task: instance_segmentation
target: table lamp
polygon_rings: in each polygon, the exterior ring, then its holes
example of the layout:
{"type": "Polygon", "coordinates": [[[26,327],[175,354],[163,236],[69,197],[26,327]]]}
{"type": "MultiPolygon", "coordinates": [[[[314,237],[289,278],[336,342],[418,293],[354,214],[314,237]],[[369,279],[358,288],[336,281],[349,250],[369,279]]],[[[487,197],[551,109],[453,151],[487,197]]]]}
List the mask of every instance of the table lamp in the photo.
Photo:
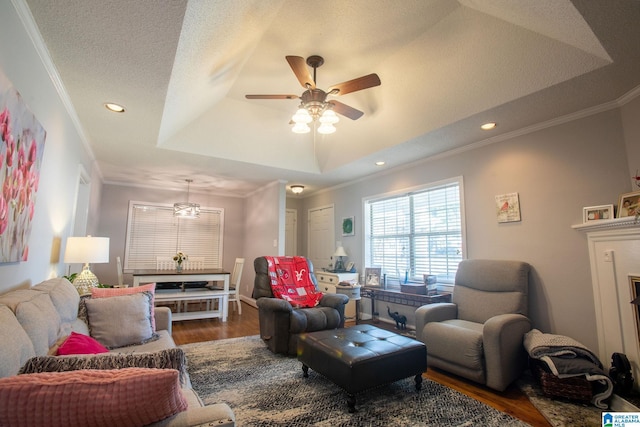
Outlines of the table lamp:
{"type": "Polygon", "coordinates": [[[332,256],[336,258],[335,269],[336,272],[344,272],[345,268],[344,263],[342,258],[347,256],[345,249],[341,246],[340,245],[332,256]]]}
{"type": "Polygon", "coordinates": [[[87,236],[85,237],[68,237],[67,240],[64,258],[64,262],[69,264],[76,263],[85,263],[82,272],[77,275],[73,281],[73,284],[76,288],[79,294],[82,295],[91,293],[91,288],[98,286],[99,282],[97,277],[90,270],[89,263],[105,263],[109,261],[109,238],[87,236]]]}

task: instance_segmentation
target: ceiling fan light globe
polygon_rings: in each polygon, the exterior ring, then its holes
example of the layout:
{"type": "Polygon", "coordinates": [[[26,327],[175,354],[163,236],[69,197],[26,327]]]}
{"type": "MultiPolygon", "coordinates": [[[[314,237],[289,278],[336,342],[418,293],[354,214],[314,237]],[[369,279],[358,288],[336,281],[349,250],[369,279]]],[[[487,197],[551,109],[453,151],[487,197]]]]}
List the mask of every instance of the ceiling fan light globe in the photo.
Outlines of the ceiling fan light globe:
{"type": "Polygon", "coordinates": [[[322,124],[328,123],[329,124],[334,124],[338,122],[339,122],[339,118],[333,110],[328,109],[324,111],[322,115],[319,119],[319,122],[322,124]]]}
{"type": "Polygon", "coordinates": [[[309,133],[310,131],[310,127],[305,123],[296,123],[292,128],[293,133],[302,134],[309,133]]]}
{"type": "Polygon", "coordinates": [[[336,130],[336,128],[330,123],[322,123],[318,129],[318,133],[323,134],[331,134],[335,132],[336,130]]]}
{"type": "Polygon", "coordinates": [[[312,118],[307,110],[303,108],[301,108],[296,111],[296,113],[292,116],[292,120],[297,124],[307,124],[311,122],[312,118]]]}

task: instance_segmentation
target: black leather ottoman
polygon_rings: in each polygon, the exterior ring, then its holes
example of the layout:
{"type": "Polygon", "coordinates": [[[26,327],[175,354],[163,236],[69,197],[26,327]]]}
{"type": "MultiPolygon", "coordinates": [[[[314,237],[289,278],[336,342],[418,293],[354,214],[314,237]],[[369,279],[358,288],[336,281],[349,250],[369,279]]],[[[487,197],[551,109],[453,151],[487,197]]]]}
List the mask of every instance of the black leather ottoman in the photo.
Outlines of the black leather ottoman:
{"type": "Polygon", "coordinates": [[[308,378],[308,369],[310,368],[328,378],[347,392],[347,401],[350,413],[355,411],[355,394],[364,390],[415,375],[415,388],[420,391],[422,383],[422,373],[427,370],[427,352],[424,343],[366,324],[362,324],[347,328],[299,334],[297,348],[298,360],[302,362],[303,375],[308,378]]]}

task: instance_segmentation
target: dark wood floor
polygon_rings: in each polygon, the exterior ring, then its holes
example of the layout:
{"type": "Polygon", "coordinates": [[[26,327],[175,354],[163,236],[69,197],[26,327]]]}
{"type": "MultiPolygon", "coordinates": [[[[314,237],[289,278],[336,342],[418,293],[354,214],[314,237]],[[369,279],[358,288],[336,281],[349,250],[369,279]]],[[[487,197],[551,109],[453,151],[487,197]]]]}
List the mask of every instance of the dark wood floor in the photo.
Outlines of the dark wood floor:
{"type": "MultiPolygon", "coordinates": [[[[551,427],[547,421],[516,386],[512,385],[504,393],[499,393],[443,371],[435,369],[430,369],[424,375],[424,377],[445,385],[517,418],[534,426],[551,427]]],[[[260,334],[259,329],[257,309],[244,303],[242,303],[242,316],[235,311],[231,311],[227,322],[222,322],[218,319],[195,320],[174,322],[173,327],[173,338],[177,345],[260,334]]]]}

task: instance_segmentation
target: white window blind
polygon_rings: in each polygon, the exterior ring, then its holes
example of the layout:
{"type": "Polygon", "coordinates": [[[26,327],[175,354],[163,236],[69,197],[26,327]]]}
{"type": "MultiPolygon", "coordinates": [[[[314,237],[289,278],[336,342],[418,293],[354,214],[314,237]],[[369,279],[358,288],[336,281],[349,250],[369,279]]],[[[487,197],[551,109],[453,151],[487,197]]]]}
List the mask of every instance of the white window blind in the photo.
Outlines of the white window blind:
{"type": "Polygon", "coordinates": [[[367,245],[365,249],[366,263],[368,267],[380,267],[386,278],[388,288],[399,288],[402,282],[423,282],[423,274],[435,274],[439,283],[452,283],[459,263],[463,256],[463,226],[461,195],[461,179],[456,180],[425,187],[406,193],[365,201],[365,211],[367,222],[367,245]]]}
{"type": "Polygon", "coordinates": [[[179,250],[191,257],[204,257],[204,268],[220,268],[222,264],[223,228],[224,210],[213,208],[201,208],[199,219],[180,219],[173,216],[173,205],[145,203],[147,202],[130,202],[129,208],[127,232],[125,246],[125,261],[124,270],[128,272],[135,269],[155,269],[157,257],[173,257],[179,250]]]}

